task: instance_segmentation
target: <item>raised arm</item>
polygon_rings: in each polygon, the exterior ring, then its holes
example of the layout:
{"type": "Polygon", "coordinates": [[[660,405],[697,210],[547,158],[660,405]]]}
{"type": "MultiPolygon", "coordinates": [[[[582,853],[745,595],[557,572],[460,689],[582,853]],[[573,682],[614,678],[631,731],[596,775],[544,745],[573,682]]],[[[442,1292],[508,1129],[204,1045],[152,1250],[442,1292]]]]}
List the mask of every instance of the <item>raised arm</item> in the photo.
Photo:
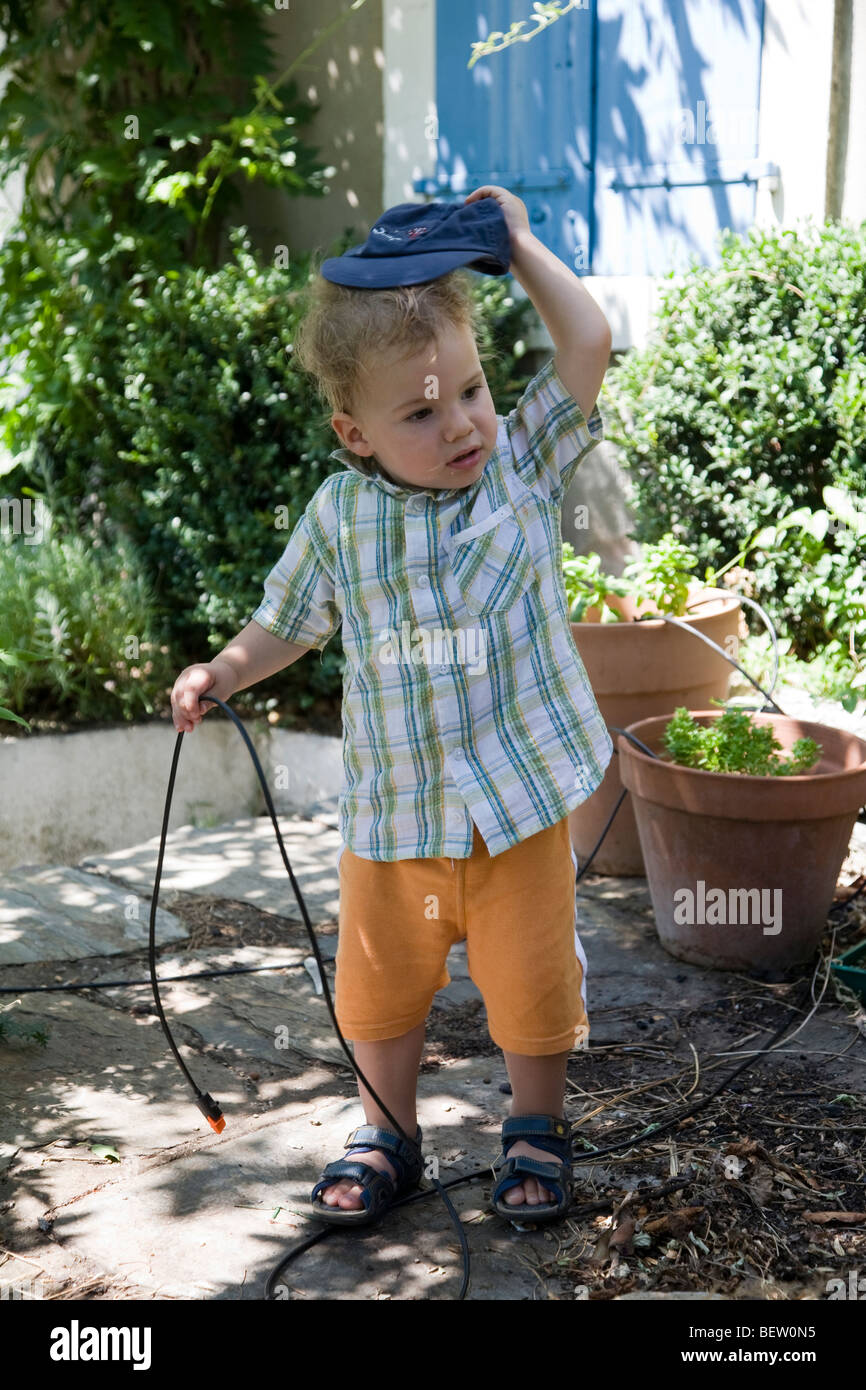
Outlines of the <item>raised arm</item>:
{"type": "Polygon", "coordinates": [[[588,421],[595,404],[609,361],[612,339],[611,331],[604,313],[575,274],[533,234],[524,202],[502,186],[484,185],[469,193],[466,204],[484,197],[494,198],[502,209],[508,230],[511,254],[510,270],[524,289],[545,324],[556,347],[555,366],[563,382],[588,421]]]}
{"type": "Polygon", "coordinates": [[[523,287],[546,326],[556,347],[555,358],[557,371],[587,420],[591,415],[609,362],[612,339],[611,331],[604,313],[574,273],[528,230],[512,238],[512,273],[523,287]]]}

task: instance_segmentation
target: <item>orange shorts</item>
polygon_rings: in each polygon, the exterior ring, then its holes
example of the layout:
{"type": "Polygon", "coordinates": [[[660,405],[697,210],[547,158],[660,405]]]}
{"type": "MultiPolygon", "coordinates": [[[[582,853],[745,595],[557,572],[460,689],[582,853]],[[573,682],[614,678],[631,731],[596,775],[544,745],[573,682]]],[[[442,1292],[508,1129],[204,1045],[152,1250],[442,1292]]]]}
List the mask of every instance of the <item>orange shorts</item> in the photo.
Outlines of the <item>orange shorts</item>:
{"type": "Polygon", "coordinates": [[[577,933],[576,860],[566,817],[492,858],[476,825],[470,858],[433,857],[384,862],[362,858],[343,845],[338,856],[340,887],[339,935],[336,959],[335,1011],[341,1031],[348,1040],[373,1041],[402,1036],[427,1018],[435,992],[450,982],[445,960],[452,944],[466,939],[469,975],[485,1000],[490,1038],[503,1050],[524,1055],[547,1055],[585,1046],[589,1031],[585,990],[586,958],[577,933]]]}

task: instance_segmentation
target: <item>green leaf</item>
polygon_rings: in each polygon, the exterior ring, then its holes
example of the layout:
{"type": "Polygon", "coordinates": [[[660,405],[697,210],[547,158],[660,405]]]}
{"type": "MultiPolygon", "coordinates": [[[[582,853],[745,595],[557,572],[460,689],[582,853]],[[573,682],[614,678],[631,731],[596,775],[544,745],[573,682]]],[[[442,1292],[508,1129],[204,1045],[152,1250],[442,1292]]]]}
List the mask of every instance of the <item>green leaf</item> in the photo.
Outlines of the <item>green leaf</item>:
{"type": "Polygon", "coordinates": [[[866,532],[866,513],[858,511],[852,503],[850,494],[838,487],[827,485],[823,488],[823,498],[827,507],[834,515],[839,517],[856,532],[866,532]]]}
{"type": "Polygon", "coordinates": [[[777,544],[777,540],[778,532],[775,526],[769,525],[760,529],[753,538],[751,544],[751,548],[766,549],[774,549],[777,544]]]}
{"type": "Polygon", "coordinates": [[[29,723],[12,711],[0,706],[0,718],[9,720],[23,726],[29,730],[31,727],[29,723]]]}
{"type": "Polygon", "coordinates": [[[90,1151],[96,1156],[100,1158],[107,1159],[112,1162],[120,1162],[121,1158],[114,1147],[106,1144],[97,1143],[90,1145],[90,1151]]]}
{"type": "Polygon", "coordinates": [[[804,524],[804,528],[818,541],[823,541],[826,536],[830,521],[830,515],[826,509],[820,509],[810,514],[804,524]]]}

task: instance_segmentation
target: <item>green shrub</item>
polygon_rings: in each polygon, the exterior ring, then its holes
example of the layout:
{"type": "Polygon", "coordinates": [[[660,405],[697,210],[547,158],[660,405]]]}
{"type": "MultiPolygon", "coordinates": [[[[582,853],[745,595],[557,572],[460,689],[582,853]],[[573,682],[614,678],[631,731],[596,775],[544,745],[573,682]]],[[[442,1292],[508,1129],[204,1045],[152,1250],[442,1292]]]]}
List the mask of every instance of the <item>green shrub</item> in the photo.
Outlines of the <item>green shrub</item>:
{"type": "Polygon", "coordinates": [[[599,608],[601,616],[600,621],[607,623],[625,621],[618,611],[606,603],[607,597],[613,595],[623,597],[632,593],[631,585],[624,578],[610,575],[602,570],[601,556],[594,552],[576,554],[571,543],[564,540],[562,544],[564,585],[569,611],[569,620],[573,622],[583,622],[588,609],[599,608]]]}
{"type": "MultiPolygon", "coordinates": [[[[176,672],[192,661],[210,659],[245,625],[262,598],[262,584],[312,495],[336,466],[328,455],[340,443],[307,375],[292,367],[291,346],[311,256],[295,256],[287,270],[259,264],[242,227],[229,234],[233,258],[214,272],[198,268],[153,275],[128,302],[109,303],[71,288],[60,312],[43,316],[40,352],[59,367],[22,406],[15,428],[31,443],[6,481],[8,490],[29,488],[45,498],[60,531],[116,555],[148,585],[152,641],[168,648],[176,672]]],[[[514,353],[528,310],[526,300],[512,301],[505,281],[480,277],[475,287],[486,345],[499,353],[487,371],[497,408],[507,413],[527,380],[514,353]]],[[[292,666],[271,680],[285,705],[308,713],[322,702],[324,715],[337,719],[342,688],[342,646],[339,631],[321,656],[292,666]]],[[[262,708],[262,695],[255,688],[234,698],[237,707],[262,708]]],[[[348,228],[334,255],[358,237],[348,228]]],[[[89,581],[85,576],[80,609],[87,613],[89,581]]],[[[159,708],[160,692],[151,687],[148,698],[159,708]]],[[[125,705],[114,717],[131,717],[132,705],[125,705]]]]}
{"type": "Polygon", "coordinates": [[[153,638],[154,612],[152,592],[122,545],[118,549],[88,548],[79,537],[59,538],[48,516],[38,542],[30,544],[20,537],[0,542],[0,702],[35,721],[55,719],[71,723],[140,717],[165,704],[165,688],[174,682],[166,647],[159,648],[153,638]]]}
{"type": "Polygon", "coordinates": [[[269,84],[277,62],[270,0],[186,0],[182,7],[170,0],[93,0],[59,6],[52,0],[2,5],[3,64],[8,80],[0,97],[0,187],[18,170],[24,173],[23,207],[3,252],[0,285],[3,332],[18,325],[17,309],[42,294],[43,280],[63,282],[54,269],[54,248],[74,248],[76,277],[98,293],[128,285],[145,262],[165,268],[196,264],[213,268],[219,263],[223,228],[242,200],[238,183],[260,181],[291,196],[325,196],[333,166],[323,164],[301,135],[320,107],[300,97],[292,72],[312,50],[307,51],[269,84]]]}
{"type": "MultiPolygon", "coordinates": [[[[840,662],[850,641],[862,650],[866,639],[861,536],[856,528],[828,525],[825,488],[838,489],[861,508],[866,500],[866,222],[857,228],[830,222],[816,227],[810,221],[797,230],[752,228],[747,235],[721,234],[721,263],[712,269],[693,264],[681,283],[664,287],[654,335],[645,349],[628,353],[608,375],[601,404],[610,406],[608,437],[619,445],[633,492],[636,540],[644,543],[672,530],[709,566],[720,567],[763,528],[775,526],[799,508],[810,521],[780,534],[771,530],[750,553],[751,595],[763,604],[802,660],[832,644],[840,662]]],[[[747,620],[754,630],[759,621],[749,609],[747,620]]]]}
{"type": "MultiPolygon", "coordinates": [[[[266,0],[190,0],[183,7],[161,0],[62,6],[35,0],[3,9],[4,62],[10,78],[0,99],[0,184],[23,173],[22,209],[0,248],[0,467],[7,494],[30,490],[51,508],[60,538],[105,546],[108,576],[121,569],[140,577],[158,606],[149,610],[157,651],[172,638],[171,668],[208,654],[201,621],[186,611],[200,589],[221,595],[221,563],[202,573],[165,531],[162,514],[142,553],[136,546],[148,522],[138,490],[160,485],[144,438],[141,477],[129,465],[140,423],[123,406],[124,395],[136,391],[130,369],[143,307],[156,284],[187,277],[189,267],[213,271],[220,265],[227,226],[241,199],[239,184],[259,182],[292,197],[325,197],[333,170],[300,134],[320,108],[302,98],[291,74],[321,42],[322,34],[270,83],[277,61],[266,0]],[[166,569],[182,561],[187,567],[182,611],[162,608],[174,592],[166,569]],[[122,470],[130,475],[125,495],[119,481],[122,470]]],[[[115,667],[124,653],[107,640],[87,631],[94,578],[82,560],[72,566],[81,591],[65,588],[54,615],[40,606],[9,619],[24,644],[3,651],[0,664],[5,681],[48,713],[74,706],[79,716],[122,719],[165,702],[155,658],[138,679],[115,667]],[[81,669],[62,671],[63,621],[81,669]]],[[[134,604],[128,623],[141,636],[141,611],[134,604]]],[[[207,434],[207,395],[195,407],[207,434]]],[[[211,434],[203,449],[206,459],[217,443],[211,434]]],[[[191,525],[204,524],[200,508],[191,525]]]]}

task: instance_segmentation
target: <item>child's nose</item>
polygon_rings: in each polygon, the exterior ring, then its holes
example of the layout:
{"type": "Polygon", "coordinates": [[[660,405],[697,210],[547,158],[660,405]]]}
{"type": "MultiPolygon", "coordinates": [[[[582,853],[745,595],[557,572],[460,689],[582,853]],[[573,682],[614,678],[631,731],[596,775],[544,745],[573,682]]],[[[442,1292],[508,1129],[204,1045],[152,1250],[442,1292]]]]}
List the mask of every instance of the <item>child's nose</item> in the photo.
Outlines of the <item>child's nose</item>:
{"type": "Polygon", "coordinates": [[[465,405],[460,405],[449,416],[446,422],[446,435],[450,441],[463,435],[473,428],[473,419],[471,415],[466,409],[465,405]]]}

